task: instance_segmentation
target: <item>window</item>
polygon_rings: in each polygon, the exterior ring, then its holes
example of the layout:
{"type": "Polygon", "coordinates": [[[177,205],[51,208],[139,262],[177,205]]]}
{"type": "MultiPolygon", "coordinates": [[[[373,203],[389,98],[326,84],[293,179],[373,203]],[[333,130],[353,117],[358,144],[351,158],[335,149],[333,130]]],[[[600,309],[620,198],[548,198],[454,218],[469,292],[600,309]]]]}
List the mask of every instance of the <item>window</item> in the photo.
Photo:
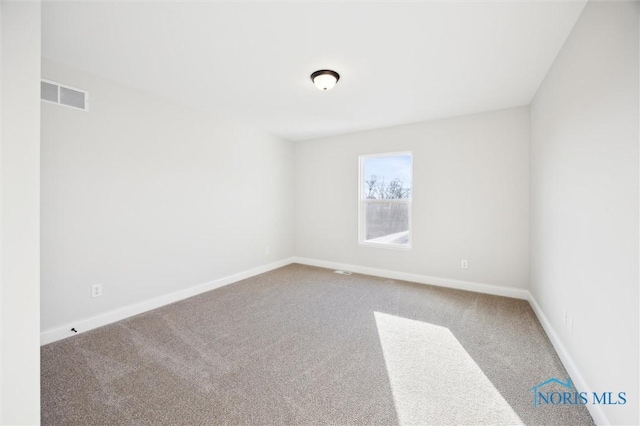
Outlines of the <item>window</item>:
{"type": "Polygon", "coordinates": [[[408,152],[394,153],[360,156],[359,199],[359,244],[383,247],[410,249],[411,245],[411,212],[412,190],[412,154],[408,152]]]}

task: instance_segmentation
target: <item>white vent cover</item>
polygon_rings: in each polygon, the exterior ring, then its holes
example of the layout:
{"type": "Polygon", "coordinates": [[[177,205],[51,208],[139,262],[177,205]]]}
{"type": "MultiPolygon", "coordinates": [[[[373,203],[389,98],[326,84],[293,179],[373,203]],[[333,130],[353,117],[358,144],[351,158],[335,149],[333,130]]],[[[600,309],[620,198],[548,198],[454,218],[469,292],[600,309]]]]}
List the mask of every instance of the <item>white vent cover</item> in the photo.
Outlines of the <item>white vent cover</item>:
{"type": "Polygon", "coordinates": [[[88,111],[88,92],[81,89],[75,88],[52,81],[43,79],[41,82],[41,100],[48,102],[83,110],[88,111]]]}
{"type": "Polygon", "coordinates": [[[58,91],[59,87],[56,85],[45,81],[41,81],[41,99],[49,102],[58,103],[58,91]]]}

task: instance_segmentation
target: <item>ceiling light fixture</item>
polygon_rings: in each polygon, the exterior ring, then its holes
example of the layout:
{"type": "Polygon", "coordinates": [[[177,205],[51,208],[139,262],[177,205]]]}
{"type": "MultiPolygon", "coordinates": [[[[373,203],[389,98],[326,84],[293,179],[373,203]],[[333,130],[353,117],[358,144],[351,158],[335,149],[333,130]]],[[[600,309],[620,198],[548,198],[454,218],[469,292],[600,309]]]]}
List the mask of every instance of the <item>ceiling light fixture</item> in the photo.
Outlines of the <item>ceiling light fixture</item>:
{"type": "Polygon", "coordinates": [[[319,70],[311,73],[311,79],[314,84],[318,89],[323,91],[327,91],[331,89],[335,86],[338,81],[340,77],[338,73],[334,71],[330,70],[319,70]]]}

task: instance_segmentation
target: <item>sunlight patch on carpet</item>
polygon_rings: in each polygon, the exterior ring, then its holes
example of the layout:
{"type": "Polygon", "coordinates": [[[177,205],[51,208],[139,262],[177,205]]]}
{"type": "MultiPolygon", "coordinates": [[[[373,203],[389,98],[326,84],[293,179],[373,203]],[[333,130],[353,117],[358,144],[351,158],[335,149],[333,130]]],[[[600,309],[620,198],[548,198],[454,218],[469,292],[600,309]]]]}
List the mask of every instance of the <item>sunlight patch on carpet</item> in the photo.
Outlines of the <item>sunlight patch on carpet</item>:
{"type": "Polygon", "coordinates": [[[374,312],[377,327],[398,418],[401,424],[478,424],[507,425],[524,424],[521,420],[448,328],[378,312],[374,312]]]}

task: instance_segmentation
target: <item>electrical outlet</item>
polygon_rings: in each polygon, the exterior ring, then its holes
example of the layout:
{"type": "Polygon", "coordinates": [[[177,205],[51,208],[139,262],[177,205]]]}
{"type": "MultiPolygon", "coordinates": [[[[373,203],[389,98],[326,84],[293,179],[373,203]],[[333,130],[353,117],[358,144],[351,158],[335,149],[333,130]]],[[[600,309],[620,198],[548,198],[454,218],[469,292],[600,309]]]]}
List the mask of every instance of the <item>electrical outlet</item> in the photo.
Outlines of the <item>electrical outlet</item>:
{"type": "Polygon", "coordinates": [[[268,255],[270,252],[270,248],[271,247],[267,246],[265,248],[265,255],[268,255]]]}
{"type": "Polygon", "coordinates": [[[466,259],[462,259],[464,260],[461,260],[461,268],[466,269],[468,268],[468,261],[466,259]]]}
{"type": "Polygon", "coordinates": [[[93,289],[92,290],[91,294],[93,298],[98,297],[102,295],[102,285],[100,284],[94,284],[91,289],[93,289]]]}

